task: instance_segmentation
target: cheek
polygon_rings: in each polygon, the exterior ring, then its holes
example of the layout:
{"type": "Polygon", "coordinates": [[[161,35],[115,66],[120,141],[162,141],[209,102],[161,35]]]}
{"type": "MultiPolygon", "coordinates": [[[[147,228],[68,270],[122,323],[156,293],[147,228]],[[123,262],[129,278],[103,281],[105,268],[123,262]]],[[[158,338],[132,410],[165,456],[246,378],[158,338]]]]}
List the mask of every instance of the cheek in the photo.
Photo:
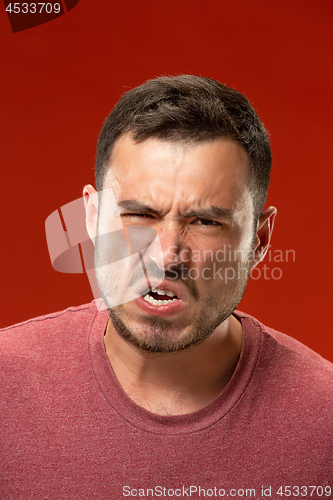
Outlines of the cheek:
{"type": "Polygon", "coordinates": [[[191,269],[189,276],[199,283],[201,287],[214,290],[221,289],[228,286],[234,286],[238,281],[242,282],[247,279],[249,268],[253,258],[252,246],[253,232],[249,230],[244,233],[243,229],[224,236],[217,241],[212,238],[207,238],[199,244],[199,238],[195,238],[196,248],[191,248],[191,252],[185,251],[182,256],[188,268],[191,269]]]}
{"type": "MultiPolygon", "coordinates": [[[[246,255],[252,249],[254,234],[253,227],[249,224],[241,226],[238,225],[232,228],[222,229],[219,227],[207,229],[201,228],[193,228],[187,238],[184,247],[186,247],[187,256],[191,256],[190,260],[194,263],[219,261],[221,255],[229,255],[233,254],[238,255],[235,261],[242,261],[242,254],[246,255]]],[[[228,260],[235,260],[234,258],[228,257],[228,260]]]]}

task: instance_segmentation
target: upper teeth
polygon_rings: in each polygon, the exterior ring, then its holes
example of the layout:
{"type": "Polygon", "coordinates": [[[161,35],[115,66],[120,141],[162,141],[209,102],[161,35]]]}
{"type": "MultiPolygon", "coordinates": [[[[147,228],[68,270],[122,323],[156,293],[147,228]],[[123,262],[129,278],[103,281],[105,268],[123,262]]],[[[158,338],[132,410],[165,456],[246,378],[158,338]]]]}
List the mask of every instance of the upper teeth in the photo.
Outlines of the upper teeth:
{"type": "Polygon", "coordinates": [[[152,287],[152,291],[160,295],[166,295],[171,297],[175,296],[175,293],[170,290],[162,290],[158,288],[152,287]]]}

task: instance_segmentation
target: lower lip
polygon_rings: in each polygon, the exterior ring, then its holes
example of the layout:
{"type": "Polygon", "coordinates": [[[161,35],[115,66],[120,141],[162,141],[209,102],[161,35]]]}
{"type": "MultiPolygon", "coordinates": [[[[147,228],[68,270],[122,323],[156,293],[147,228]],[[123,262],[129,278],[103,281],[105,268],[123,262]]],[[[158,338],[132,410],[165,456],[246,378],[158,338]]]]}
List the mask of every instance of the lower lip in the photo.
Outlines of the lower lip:
{"type": "Polygon", "coordinates": [[[184,305],[182,300],[178,299],[174,301],[170,301],[170,303],[166,305],[154,305],[145,300],[141,295],[139,298],[135,299],[135,303],[144,311],[149,314],[160,317],[165,317],[179,313],[183,309],[184,305]]]}

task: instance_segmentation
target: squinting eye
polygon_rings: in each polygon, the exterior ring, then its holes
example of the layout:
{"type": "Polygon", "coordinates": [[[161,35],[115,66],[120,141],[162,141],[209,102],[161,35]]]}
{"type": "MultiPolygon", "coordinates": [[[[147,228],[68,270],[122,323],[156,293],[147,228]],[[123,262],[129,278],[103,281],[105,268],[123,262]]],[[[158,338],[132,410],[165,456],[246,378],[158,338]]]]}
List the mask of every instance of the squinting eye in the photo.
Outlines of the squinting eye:
{"type": "Polygon", "coordinates": [[[122,217],[146,217],[150,218],[154,216],[151,215],[149,214],[140,214],[130,213],[128,214],[124,213],[126,214],[121,214],[122,217]]]}
{"type": "Polygon", "coordinates": [[[194,222],[199,223],[199,225],[210,227],[211,226],[217,226],[222,225],[219,222],[211,220],[202,219],[198,219],[198,220],[194,222]]]}
{"type": "Polygon", "coordinates": [[[149,214],[121,214],[120,213],[121,217],[126,217],[134,219],[138,218],[143,219],[149,219],[153,218],[153,216],[149,214]]]}

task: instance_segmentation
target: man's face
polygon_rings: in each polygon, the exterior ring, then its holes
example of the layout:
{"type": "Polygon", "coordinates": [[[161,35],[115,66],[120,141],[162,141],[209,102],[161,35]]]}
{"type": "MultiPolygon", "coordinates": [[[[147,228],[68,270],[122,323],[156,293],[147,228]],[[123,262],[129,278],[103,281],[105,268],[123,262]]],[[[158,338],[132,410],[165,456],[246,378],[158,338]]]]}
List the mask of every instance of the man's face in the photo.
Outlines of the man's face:
{"type": "MultiPolygon", "coordinates": [[[[230,139],[223,138],[197,143],[172,142],[151,138],[136,144],[128,134],[119,138],[114,147],[109,170],[105,178],[104,190],[111,189],[118,205],[121,221],[124,226],[144,226],[155,229],[159,238],[159,246],[153,243],[146,251],[145,262],[151,278],[151,290],[138,281],[139,298],[110,309],[112,322],[118,333],[142,349],[158,352],[167,352],[179,350],[199,342],[213,332],[234,310],[242,297],[251,267],[250,256],[254,246],[254,224],[252,199],[248,186],[248,157],[241,145],[230,139]],[[161,270],[166,274],[163,282],[159,279],[161,270]],[[154,275],[156,270],[157,290],[154,286],[154,275]]],[[[98,266],[100,254],[104,251],[96,244],[96,275],[103,298],[107,301],[112,281],[105,266],[98,266]]],[[[107,227],[110,214],[102,199],[99,209],[98,229],[107,227]]]]}

